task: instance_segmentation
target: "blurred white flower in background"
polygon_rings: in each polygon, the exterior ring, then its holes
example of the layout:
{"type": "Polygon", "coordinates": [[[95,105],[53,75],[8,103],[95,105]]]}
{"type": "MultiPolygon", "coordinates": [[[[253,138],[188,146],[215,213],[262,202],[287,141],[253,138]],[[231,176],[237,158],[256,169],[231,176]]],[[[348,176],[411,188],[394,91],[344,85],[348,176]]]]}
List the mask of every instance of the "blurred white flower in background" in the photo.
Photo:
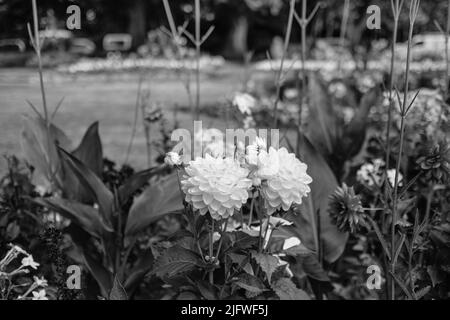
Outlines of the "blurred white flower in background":
{"type": "MultiPolygon", "coordinates": [[[[376,186],[374,185],[380,186],[383,182],[383,178],[385,167],[385,162],[381,159],[374,159],[371,163],[367,163],[362,166],[357,172],[357,181],[369,187],[376,186]]],[[[392,188],[395,183],[395,177],[396,169],[388,169],[387,172],[387,178],[392,188]]],[[[400,172],[399,175],[399,186],[402,186],[403,176],[400,172]]]]}
{"type": "Polygon", "coordinates": [[[242,114],[250,115],[252,114],[252,110],[255,108],[256,104],[256,99],[250,95],[246,93],[237,93],[234,98],[233,101],[233,105],[239,109],[242,114]]]}
{"type": "Polygon", "coordinates": [[[165,158],[164,161],[165,164],[171,166],[179,166],[182,164],[182,160],[180,155],[178,153],[174,152],[171,152],[167,153],[165,158]]]}

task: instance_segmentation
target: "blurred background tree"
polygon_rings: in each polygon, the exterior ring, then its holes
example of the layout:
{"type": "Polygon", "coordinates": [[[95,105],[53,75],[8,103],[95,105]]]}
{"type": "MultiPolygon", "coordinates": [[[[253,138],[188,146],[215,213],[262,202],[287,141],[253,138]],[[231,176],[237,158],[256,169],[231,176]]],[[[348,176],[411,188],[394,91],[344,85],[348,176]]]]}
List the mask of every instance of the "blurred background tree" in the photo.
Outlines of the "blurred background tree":
{"type": "MultiPolygon", "coordinates": [[[[212,37],[205,44],[204,49],[214,54],[221,54],[228,58],[241,59],[249,50],[262,55],[270,48],[273,38],[284,34],[289,0],[202,0],[202,27],[205,31],[211,24],[217,27],[212,37]]],[[[42,27],[45,27],[49,16],[55,16],[59,27],[64,29],[67,16],[66,9],[71,4],[79,5],[82,12],[82,29],[74,34],[89,37],[99,44],[106,33],[128,32],[133,36],[135,48],[146,41],[148,31],[156,29],[162,25],[166,25],[167,21],[161,0],[38,0],[42,27]]],[[[390,1],[377,0],[371,3],[381,6],[382,29],[378,31],[368,30],[365,25],[367,5],[366,1],[351,1],[351,12],[347,30],[347,37],[353,49],[356,45],[369,46],[372,39],[383,38],[390,39],[391,30],[393,25],[390,1]]],[[[31,1],[17,0],[0,0],[0,39],[15,37],[27,39],[26,23],[31,20],[31,1]]],[[[322,37],[339,37],[343,13],[344,0],[323,0],[322,7],[312,22],[308,35],[312,40],[322,37]]],[[[433,23],[435,19],[445,26],[447,0],[422,1],[421,12],[416,31],[437,31],[433,23]]],[[[170,1],[177,24],[181,25],[186,21],[190,22],[188,28],[193,28],[193,0],[170,1]]],[[[405,40],[407,31],[408,8],[404,8],[399,35],[399,41],[405,40]]],[[[301,41],[299,28],[294,28],[291,40],[295,43],[301,41]]],[[[309,11],[314,7],[315,1],[308,1],[309,11]]],[[[297,4],[297,12],[301,11],[301,0],[297,4]]],[[[405,0],[405,6],[409,5],[405,0]]]]}

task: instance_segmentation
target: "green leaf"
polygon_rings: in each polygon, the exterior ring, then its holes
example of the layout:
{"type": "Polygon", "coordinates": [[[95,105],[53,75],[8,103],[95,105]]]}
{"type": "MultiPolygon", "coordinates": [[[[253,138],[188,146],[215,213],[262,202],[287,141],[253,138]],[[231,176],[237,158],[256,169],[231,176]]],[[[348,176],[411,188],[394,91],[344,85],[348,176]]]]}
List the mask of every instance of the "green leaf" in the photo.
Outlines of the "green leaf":
{"type": "Polygon", "coordinates": [[[278,259],[275,257],[271,255],[267,254],[262,254],[255,251],[251,252],[253,258],[258,264],[266,275],[269,282],[270,284],[272,275],[275,272],[278,267],[278,259]]]}
{"type": "Polygon", "coordinates": [[[302,255],[296,256],[296,261],[301,267],[303,271],[307,276],[319,281],[324,282],[331,282],[326,272],[321,265],[315,254],[310,254],[308,255],[302,255]]]}
{"type": "Polygon", "coordinates": [[[153,255],[152,250],[148,250],[141,254],[139,259],[134,265],[133,269],[129,273],[124,283],[125,290],[131,294],[140,283],[145,276],[151,269],[153,267],[154,259],[153,255]]]}
{"type": "Polygon", "coordinates": [[[338,133],[337,118],[333,109],[330,97],[325,86],[316,73],[310,73],[308,85],[310,102],[310,116],[308,120],[308,136],[316,148],[324,155],[329,155],[333,153],[336,139],[339,135],[338,133]]]}
{"type": "Polygon", "coordinates": [[[32,200],[39,204],[57,212],[74,223],[78,225],[94,237],[101,238],[104,232],[113,232],[113,229],[107,226],[103,223],[99,214],[98,210],[90,206],[79,203],[69,200],[58,198],[42,198],[32,200]]]}
{"type": "Polygon", "coordinates": [[[125,204],[133,194],[143,187],[149,180],[152,177],[162,172],[166,168],[154,168],[148,170],[142,171],[137,173],[124,182],[124,183],[118,190],[120,204],[125,204]]]}
{"type": "Polygon", "coordinates": [[[86,250],[83,250],[83,254],[86,265],[91,275],[92,275],[99,285],[103,296],[108,297],[112,287],[113,278],[111,273],[98,261],[91,256],[86,250]]]}
{"type": "Polygon", "coordinates": [[[267,291],[267,289],[264,285],[262,281],[256,277],[249,274],[240,274],[233,283],[235,287],[238,287],[244,289],[253,296],[256,296],[266,291],[267,291]]]}
{"type": "Polygon", "coordinates": [[[113,213],[114,199],[113,195],[103,183],[99,177],[95,173],[85,166],[82,162],[72,155],[64,150],[60,148],[60,152],[62,160],[66,162],[71,170],[76,176],[83,187],[96,197],[95,199],[99,206],[101,215],[106,225],[110,226],[113,213]]]}
{"type": "Polygon", "coordinates": [[[175,276],[189,272],[204,266],[203,262],[197,254],[192,251],[186,249],[179,246],[175,246],[168,249],[159,257],[155,263],[155,266],[151,273],[161,278],[166,277],[171,278],[175,276]]]}
{"type": "Polygon", "coordinates": [[[360,152],[365,140],[368,126],[367,125],[368,117],[372,108],[376,106],[379,101],[383,97],[380,86],[376,86],[364,94],[354,117],[345,129],[343,136],[339,141],[340,146],[340,153],[345,154],[345,160],[348,160],[355,156],[360,152]]]}
{"type": "MultiPolygon", "coordinates": [[[[80,144],[76,150],[71,153],[76,158],[95,174],[96,176],[100,177],[103,171],[103,156],[102,145],[98,131],[98,122],[96,122],[90,126],[86,132],[80,144]]],[[[67,166],[67,162],[63,160],[64,178],[64,190],[69,198],[87,204],[92,204],[95,200],[91,192],[82,185],[77,177],[67,166]]]]}
{"type": "Polygon", "coordinates": [[[113,286],[110,292],[109,296],[109,300],[128,300],[128,297],[126,292],[124,288],[118,279],[117,276],[115,276],[113,286]]]}
{"type": "Polygon", "coordinates": [[[125,234],[129,236],[135,235],[146,228],[158,219],[167,214],[183,210],[184,208],[182,195],[180,189],[179,190],[178,178],[176,174],[172,174],[172,175],[153,183],[139,196],[135,200],[131,208],[127,222],[125,234]]]}
{"type": "Polygon", "coordinates": [[[306,247],[313,251],[318,252],[319,246],[319,239],[317,223],[317,214],[320,213],[320,241],[323,252],[323,256],[326,261],[331,263],[337,260],[343,253],[348,238],[348,234],[340,232],[332,222],[328,212],[328,207],[329,197],[336,189],[338,185],[335,176],[323,158],[312,145],[307,138],[303,136],[300,155],[301,160],[308,165],[307,173],[314,179],[311,185],[311,193],[308,197],[303,199],[303,203],[294,209],[294,213],[285,219],[294,222],[293,235],[299,238],[306,247]]]}
{"type": "Polygon", "coordinates": [[[298,289],[291,279],[285,278],[281,278],[272,284],[272,288],[281,300],[298,300],[296,301],[305,300],[310,300],[309,296],[304,290],[298,289]]]}
{"type": "Polygon", "coordinates": [[[71,143],[70,141],[61,129],[52,124],[50,126],[50,146],[48,145],[47,130],[47,125],[43,119],[39,118],[35,118],[25,115],[23,119],[23,127],[21,141],[22,150],[26,160],[35,168],[37,179],[46,184],[51,184],[52,181],[60,179],[60,172],[59,157],[57,152],[56,145],[69,149],[71,148],[71,143]]]}
{"type": "Polygon", "coordinates": [[[218,300],[216,289],[215,287],[208,282],[203,280],[200,280],[196,282],[197,287],[202,296],[207,300],[218,300]]]}

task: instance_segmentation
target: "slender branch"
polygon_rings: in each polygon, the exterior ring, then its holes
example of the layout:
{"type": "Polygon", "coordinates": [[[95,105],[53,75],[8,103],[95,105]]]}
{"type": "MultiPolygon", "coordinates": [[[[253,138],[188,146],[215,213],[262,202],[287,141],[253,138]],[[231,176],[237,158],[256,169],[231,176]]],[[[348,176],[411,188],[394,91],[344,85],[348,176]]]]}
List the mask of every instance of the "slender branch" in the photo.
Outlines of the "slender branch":
{"type": "MultiPolygon", "coordinates": [[[[396,168],[394,190],[392,215],[391,232],[391,256],[395,257],[395,232],[398,212],[398,203],[399,179],[402,160],[404,144],[407,110],[408,109],[407,102],[409,83],[409,76],[411,57],[411,51],[412,39],[415,21],[417,17],[420,6],[420,0],[412,0],[410,10],[410,22],[408,40],[405,80],[403,103],[401,109],[400,141],[400,146],[398,155],[396,168]]],[[[396,264],[394,258],[391,262],[391,273],[394,279],[391,282],[391,299],[395,301],[395,272],[396,264]]]]}
{"type": "Polygon", "coordinates": [[[276,83],[276,94],[274,103],[273,108],[273,120],[274,118],[273,128],[278,128],[278,105],[280,100],[281,84],[281,80],[283,73],[284,64],[287,54],[289,44],[291,35],[294,17],[295,9],[295,0],[290,0],[290,8],[288,22],[285,37],[284,44],[284,48],[280,63],[280,67],[277,74],[276,83]]]}

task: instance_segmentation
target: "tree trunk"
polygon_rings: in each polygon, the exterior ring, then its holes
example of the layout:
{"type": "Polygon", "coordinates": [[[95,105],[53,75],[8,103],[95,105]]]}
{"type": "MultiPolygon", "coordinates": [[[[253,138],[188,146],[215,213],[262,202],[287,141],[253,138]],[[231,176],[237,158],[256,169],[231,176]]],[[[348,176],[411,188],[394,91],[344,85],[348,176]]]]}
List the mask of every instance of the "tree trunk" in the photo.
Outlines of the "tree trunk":
{"type": "Polygon", "coordinates": [[[128,32],[132,35],[133,39],[133,47],[137,47],[141,45],[145,42],[146,38],[146,9],[145,0],[133,0],[130,7],[129,12],[129,23],[128,32]]]}
{"type": "Polygon", "coordinates": [[[249,25],[248,20],[246,16],[240,16],[235,22],[233,26],[228,40],[227,45],[224,51],[224,57],[231,59],[243,59],[248,51],[248,45],[247,45],[249,25]]]}

